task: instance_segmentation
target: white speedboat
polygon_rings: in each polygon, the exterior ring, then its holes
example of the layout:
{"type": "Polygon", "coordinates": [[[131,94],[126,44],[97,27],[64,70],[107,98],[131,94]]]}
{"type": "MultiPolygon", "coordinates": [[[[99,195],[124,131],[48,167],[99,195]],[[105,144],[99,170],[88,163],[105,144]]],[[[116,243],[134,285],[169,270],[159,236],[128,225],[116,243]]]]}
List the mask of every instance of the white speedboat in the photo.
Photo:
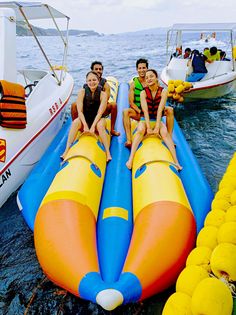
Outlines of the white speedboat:
{"type": "MultiPolygon", "coordinates": [[[[167,32],[167,64],[161,74],[161,81],[167,86],[169,80],[186,80],[191,71],[187,64],[189,59],[185,59],[181,56],[177,57],[173,56],[173,52],[178,50],[178,48],[184,45],[183,37],[186,32],[190,33],[207,31],[218,32],[225,32],[228,39],[228,41],[226,49],[229,60],[214,61],[213,63],[207,63],[206,65],[208,72],[200,81],[193,83],[193,88],[186,92],[184,100],[185,102],[198,100],[201,99],[209,99],[223,96],[232,92],[236,89],[236,60],[235,62],[236,55],[235,38],[236,23],[221,23],[213,24],[210,23],[206,24],[176,24],[167,32]]],[[[199,47],[189,47],[192,49],[196,49],[200,50],[199,47]]],[[[183,52],[184,50],[186,47],[183,47],[183,52]]]]}
{"type": "MultiPolygon", "coordinates": [[[[66,59],[68,44],[67,31],[65,37],[60,30],[57,23],[57,18],[65,18],[68,29],[69,18],[60,12],[49,6],[38,2],[34,3],[18,2],[0,2],[0,40],[1,44],[0,67],[0,80],[1,86],[0,109],[0,207],[15,190],[22,184],[34,165],[40,158],[60,129],[64,121],[67,104],[73,88],[73,80],[70,74],[66,73],[66,59]],[[48,70],[32,69],[16,69],[16,21],[25,21],[32,33],[48,64],[48,70]],[[59,40],[62,39],[64,48],[63,58],[60,66],[53,66],[48,58],[39,41],[29,21],[36,19],[52,19],[60,35],[59,40]],[[15,87],[22,91],[22,86],[24,87],[26,96],[26,114],[27,124],[21,129],[17,129],[17,126],[6,126],[3,120],[6,101],[6,96],[4,90],[5,85],[11,88],[6,91],[16,93],[15,87]]],[[[15,98],[23,97],[15,94],[15,98]]],[[[7,103],[11,103],[9,96],[7,103]]]]}

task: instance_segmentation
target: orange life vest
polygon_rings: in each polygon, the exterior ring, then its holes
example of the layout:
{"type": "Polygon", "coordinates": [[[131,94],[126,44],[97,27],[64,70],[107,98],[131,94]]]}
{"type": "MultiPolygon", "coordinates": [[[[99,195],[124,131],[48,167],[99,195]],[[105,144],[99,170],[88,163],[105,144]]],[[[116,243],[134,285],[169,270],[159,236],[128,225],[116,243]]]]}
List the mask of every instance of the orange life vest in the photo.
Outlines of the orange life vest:
{"type": "Polygon", "coordinates": [[[25,90],[22,85],[10,82],[4,80],[0,80],[0,87],[2,95],[0,102],[0,126],[7,128],[22,129],[26,127],[27,120],[26,113],[25,94],[25,90]]]}
{"type": "Polygon", "coordinates": [[[150,119],[156,119],[157,115],[157,109],[158,111],[159,104],[161,100],[161,96],[163,88],[162,87],[158,87],[158,89],[156,93],[155,98],[153,99],[151,91],[149,88],[150,87],[145,87],[146,97],[147,104],[148,108],[148,111],[150,119]]]}

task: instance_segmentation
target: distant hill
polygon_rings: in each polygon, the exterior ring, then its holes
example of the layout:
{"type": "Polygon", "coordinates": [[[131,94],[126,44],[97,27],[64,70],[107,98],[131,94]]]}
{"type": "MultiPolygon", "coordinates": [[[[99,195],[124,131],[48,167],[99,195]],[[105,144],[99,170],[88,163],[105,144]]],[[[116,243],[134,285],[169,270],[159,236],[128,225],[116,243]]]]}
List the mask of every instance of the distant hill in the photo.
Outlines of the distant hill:
{"type": "MultiPolygon", "coordinates": [[[[32,25],[32,27],[34,30],[36,35],[39,36],[56,36],[58,35],[58,31],[55,29],[46,29],[38,27],[32,25]]],[[[32,34],[28,26],[25,22],[17,22],[16,32],[18,36],[32,36],[32,34]]],[[[69,35],[80,36],[101,36],[104,34],[100,34],[92,30],[69,30],[69,35]]],[[[67,32],[65,31],[61,32],[64,34],[67,32]]]]}

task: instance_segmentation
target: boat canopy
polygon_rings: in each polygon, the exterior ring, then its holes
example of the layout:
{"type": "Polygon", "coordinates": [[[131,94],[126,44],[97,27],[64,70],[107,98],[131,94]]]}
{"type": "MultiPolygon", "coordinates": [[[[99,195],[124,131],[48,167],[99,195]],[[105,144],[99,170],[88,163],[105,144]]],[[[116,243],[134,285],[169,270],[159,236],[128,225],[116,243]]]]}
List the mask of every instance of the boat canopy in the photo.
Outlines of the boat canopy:
{"type": "Polygon", "coordinates": [[[170,30],[175,31],[231,31],[236,30],[236,23],[185,23],[181,24],[174,24],[171,28],[170,30]]]}
{"type": "Polygon", "coordinates": [[[15,10],[16,16],[16,20],[19,21],[25,21],[25,19],[21,11],[22,9],[28,20],[44,19],[48,19],[55,18],[65,18],[69,20],[69,17],[60,12],[52,7],[46,4],[44,4],[40,2],[18,2],[12,1],[10,2],[0,2],[0,8],[2,7],[7,8],[11,8],[15,10]]]}

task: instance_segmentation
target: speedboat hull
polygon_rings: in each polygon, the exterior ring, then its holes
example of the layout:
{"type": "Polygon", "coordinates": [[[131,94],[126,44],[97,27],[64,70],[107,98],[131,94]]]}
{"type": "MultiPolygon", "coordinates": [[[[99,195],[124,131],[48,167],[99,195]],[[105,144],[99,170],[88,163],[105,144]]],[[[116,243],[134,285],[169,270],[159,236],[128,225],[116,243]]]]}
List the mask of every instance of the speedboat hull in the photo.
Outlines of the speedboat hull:
{"type": "MultiPolygon", "coordinates": [[[[220,61],[213,64],[207,65],[208,71],[206,75],[201,81],[195,82],[191,82],[194,87],[184,93],[184,102],[196,101],[202,99],[210,99],[224,96],[231,93],[235,90],[236,86],[236,71],[229,71],[229,64],[223,64],[228,62],[220,61]],[[216,70],[221,70],[217,76],[216,70]]],[[[186,60],[180,59],[173,62],[171,61],[169,65],[163,69],[161,75],[161,79],[163,83],[167,86],[169,80],[174,80],[179,79],[185,81],[187,80],[187,71],[186,60]]]]}
{"type": "Polygon", "coordinates": [[[27,125],[25,129],[11,129],[0,127],[0,136],[1,152],[0,167],[0,207],[8,198],[24,181],[33,167],[41,157],[48,146],[59,131],[64,121],[67,104],[73,88],[73,79],[68,73],[60,87],[58,86],[54,78],[51,74],[47,74],[36,86],[29,97],[26,102],[27,110],[27,125]]]}

